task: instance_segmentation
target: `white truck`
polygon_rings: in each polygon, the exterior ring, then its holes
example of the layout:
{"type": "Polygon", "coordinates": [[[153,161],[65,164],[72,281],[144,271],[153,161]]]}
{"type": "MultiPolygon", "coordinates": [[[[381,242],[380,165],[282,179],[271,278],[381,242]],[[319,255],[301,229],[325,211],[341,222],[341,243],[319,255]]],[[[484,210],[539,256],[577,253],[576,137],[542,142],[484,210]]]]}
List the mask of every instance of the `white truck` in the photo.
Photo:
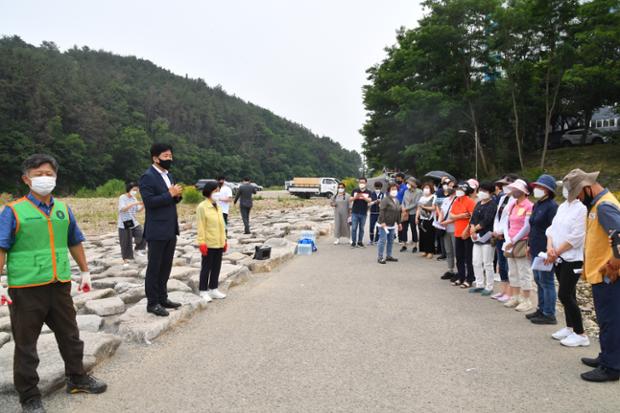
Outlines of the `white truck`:
{"type": "Polygon", "coordinates": [[[338,183],[337,179],[330,177],[295,177],[290,183],[288,187],[288,192],[292,195],[307,199],[313,196],[321,196],[329,198],[337,193],[338,183]]]}

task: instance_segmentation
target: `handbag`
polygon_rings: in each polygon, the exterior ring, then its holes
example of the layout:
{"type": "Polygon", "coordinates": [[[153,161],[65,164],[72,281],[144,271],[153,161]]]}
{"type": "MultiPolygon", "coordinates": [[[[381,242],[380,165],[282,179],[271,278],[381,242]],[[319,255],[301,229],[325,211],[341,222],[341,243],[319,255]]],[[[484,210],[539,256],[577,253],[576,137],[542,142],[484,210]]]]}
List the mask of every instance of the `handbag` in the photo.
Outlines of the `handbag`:
{"type": "Polygon", "coordinates": [[[515,243],[510,251],[504,251],[504,256],[507,258],[522,258],[526,257],[527,253],[527,240],[520,240],[515,243]]]}
{"type": "Polygon", "coordinates": [[[122,222],[125,229],[130,229],[134,228],[134,224],[133,220],[127,220],[122,222]]]}

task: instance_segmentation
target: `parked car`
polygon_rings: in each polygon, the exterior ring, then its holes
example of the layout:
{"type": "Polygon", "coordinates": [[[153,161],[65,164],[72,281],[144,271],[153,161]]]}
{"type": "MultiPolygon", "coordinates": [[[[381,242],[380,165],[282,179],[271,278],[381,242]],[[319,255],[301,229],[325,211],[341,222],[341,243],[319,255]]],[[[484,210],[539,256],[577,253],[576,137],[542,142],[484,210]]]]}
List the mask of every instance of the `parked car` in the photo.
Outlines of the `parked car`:
{"type": "MultiPolygon", "coordinates": [[[[560,140],[560,144],[565,147],[575,145],[581,145],[584,131],[584,129],[576,129],[567,131],[562,134],[560,140]]],[[[592,131],[590,129],[586,137],[586,144],[601,144],[608,143],[611,141],[608,137],[592,131]]]]}

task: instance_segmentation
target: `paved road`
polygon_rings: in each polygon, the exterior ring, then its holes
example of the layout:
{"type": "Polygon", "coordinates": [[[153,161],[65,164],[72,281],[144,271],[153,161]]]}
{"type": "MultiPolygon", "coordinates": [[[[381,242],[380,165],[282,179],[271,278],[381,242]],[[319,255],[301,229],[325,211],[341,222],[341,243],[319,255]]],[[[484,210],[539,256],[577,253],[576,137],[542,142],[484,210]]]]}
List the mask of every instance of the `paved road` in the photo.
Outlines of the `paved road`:
{"type": "Polygon", "coordinates": [[[286,412],[614,412],[620,411],[620,385],[583,383],[577,375],[587,370],[578,357],[597,354],[597,342],[589,349],[565,349],[549,337],[555,327],[530,325],[517,311],[505,309],[489,298],[475,297],[438,279],[444,265],[408,254],[399,256],[399,263],[381,266],[376,263],[373,249],[362,250],[322,243],[318,255],[297,258],[275,272],[232,291],[228,299],[214,304],[183,327],[165,336],[149,347],[123,345],[117,356],[98,368],[96,374],[110,383],[110,390],[102,396],[68,396],[60,392],[45,401],[51,412],[286,412]]]}

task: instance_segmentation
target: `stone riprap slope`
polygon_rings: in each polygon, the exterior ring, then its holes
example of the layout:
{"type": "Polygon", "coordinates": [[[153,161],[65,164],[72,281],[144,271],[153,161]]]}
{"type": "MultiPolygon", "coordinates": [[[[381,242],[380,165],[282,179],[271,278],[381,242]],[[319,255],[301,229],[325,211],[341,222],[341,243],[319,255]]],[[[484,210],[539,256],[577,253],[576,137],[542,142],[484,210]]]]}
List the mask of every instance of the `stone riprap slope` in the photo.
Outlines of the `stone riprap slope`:
{"type": "MultiPolygon", "coordinates": [[[[112,355],[123,341],[128,341],[148,344],[160,335],[209,306],[198,295],[199,275],[201,263],[201,255],[196,244],[196,228],[194,224],[183,224],[177,244],[172,272],[168,285],[170,299],[184,304],[180,309],[171,311],[169,317],[157,317],[146,312],[144,281],[147,261],[145,256],[136,255],[136,260],[125,267],[121,258],[117,232],[90,237],[84,244],[92,275],[93,291],[81,294],[77,290],[78,275],[74,279],[72,290],[74,304],[78,313],[77,319],[82,338],[85,342],[85,364],[90,369],[103,359],[112,355]]],[[[317,238],[332,232],[333,211],[330,207],[314,206],[295,210],[276,210],[262,213],[252,218],[252,234],[243,234],[243,226],[239,220],[232,221],[228,231],[229,239],[229,252],[224,256],[219,288],[224,291],[247,280],[255,274],[268,272],[294,256],[297,242],[302,231],[312,230],[317,238]],[[252,258],[256,246],[268,245],[272,248],[271,259],[258,261],[252,258]]],[[[53,335],[45,325],[37,347],[41,361],[39,368],[41,390],[46,393],[62,385],[64,381],[64,366],[53,335]]],[[[11,338],[11,327],[8,308],[3,305],[0,309],[0,394],[13,393],[12,365],[14,348],[11,338]]],[[[78,268],[74,267],[74,274],[79,274],[78,268]]]]}

